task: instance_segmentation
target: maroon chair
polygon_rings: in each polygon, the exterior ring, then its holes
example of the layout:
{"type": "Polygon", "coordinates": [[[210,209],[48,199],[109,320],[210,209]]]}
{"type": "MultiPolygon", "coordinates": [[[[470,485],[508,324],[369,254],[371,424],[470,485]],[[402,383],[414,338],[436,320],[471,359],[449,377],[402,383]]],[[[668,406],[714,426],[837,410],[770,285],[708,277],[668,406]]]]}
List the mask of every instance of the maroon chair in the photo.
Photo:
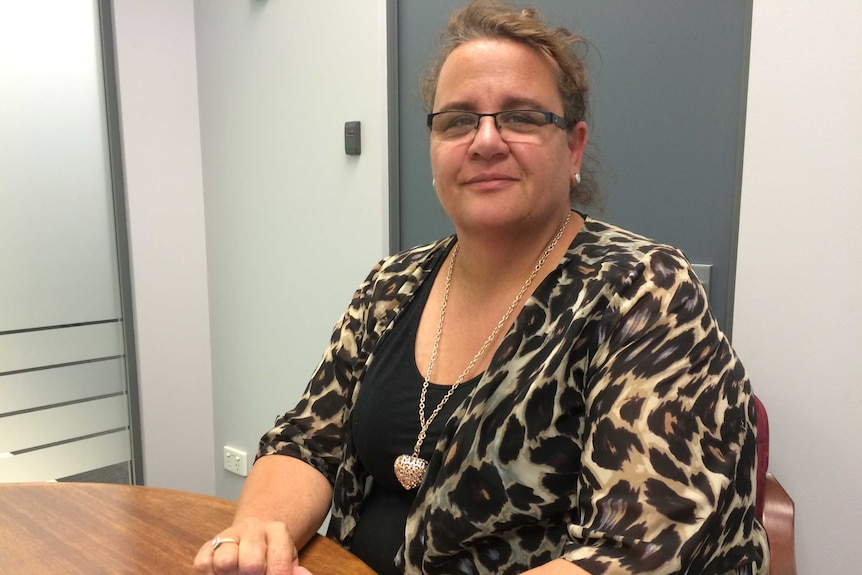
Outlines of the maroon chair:
{"type": "Polygon", "coordinates": [[[756,514],[766,530],[769,542],[771,560],[770,575],[797,575],[795,552],[795,503],[772,473],[768,472],[769,454],[769,426],[767,412],[759,399],[755,397],[757,424],[757,437],[758,457],[756,495],[756,514]]]}

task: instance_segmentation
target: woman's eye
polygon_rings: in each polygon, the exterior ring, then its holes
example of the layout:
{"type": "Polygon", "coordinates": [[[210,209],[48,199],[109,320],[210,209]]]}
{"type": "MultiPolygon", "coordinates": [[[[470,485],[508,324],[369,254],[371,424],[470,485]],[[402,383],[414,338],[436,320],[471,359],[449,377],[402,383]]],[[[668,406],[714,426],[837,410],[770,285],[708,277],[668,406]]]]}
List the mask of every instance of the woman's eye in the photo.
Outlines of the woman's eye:
{"type": "Polygon", "coordinates": [[[472,128],[476,123],[475,117],[471,115],[467,114],[460,114],[452,116],[447,124],[447,129],[456,128],[461,128],[468,127],[472,128]]]}
{"type": "Polygon", "coordinates": [[[509,124],[519,124],[536,125],[537,123],[536,118],[529,114],[525,113],[517,112],[512,112],[514,113],[507,114],[504,121],[509,124]]]}

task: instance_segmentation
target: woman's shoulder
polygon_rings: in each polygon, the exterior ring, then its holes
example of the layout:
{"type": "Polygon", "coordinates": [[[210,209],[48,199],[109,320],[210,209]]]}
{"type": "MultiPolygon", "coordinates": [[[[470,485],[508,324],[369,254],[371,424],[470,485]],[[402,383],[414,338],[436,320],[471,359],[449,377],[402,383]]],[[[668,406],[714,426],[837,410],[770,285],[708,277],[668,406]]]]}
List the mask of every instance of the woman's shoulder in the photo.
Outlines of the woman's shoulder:
{"type": "Polygon", "coordinates": [[[663,261],[675,268],[689,268],[689,263],[681,250],[673,246],[659,242],[635,232],[586,216],[583,226],[569,250],[569,255],[580,264],[586,263],[606,268],[629,269],[642,266],[655,259],[663,261]]]}
{"type": "Polygon", "coordinates": [[[603,253],[618,251],[635,251],[643,253],[657,249],[667,249],[676,250],[672,247],[635,232],[589,216],[584,216],[584,224],[576,239],[577,244],[586,248],[593,248],[602,247],[606,248],[603,253]]]}
{"type": "Polygon", "coordinates": [[[431,243],[411,248],[383,258],[373,267],[357,294],[365,301],[388,307],[392,301],[407,301],[426,277],[432,272],[436,263],[440,261],[453,242],[454,237],[448,237],[431,243]]]}
{"type": "Polygon", "coordinates": [[[429,243],[413,247],[385,257],[375,266],[374,271],[376,276],[414,275],[418,271],[428,272],[433,268],[434,264],[448,249],[454,240],[454,236],[451,236],[429,243]]]}

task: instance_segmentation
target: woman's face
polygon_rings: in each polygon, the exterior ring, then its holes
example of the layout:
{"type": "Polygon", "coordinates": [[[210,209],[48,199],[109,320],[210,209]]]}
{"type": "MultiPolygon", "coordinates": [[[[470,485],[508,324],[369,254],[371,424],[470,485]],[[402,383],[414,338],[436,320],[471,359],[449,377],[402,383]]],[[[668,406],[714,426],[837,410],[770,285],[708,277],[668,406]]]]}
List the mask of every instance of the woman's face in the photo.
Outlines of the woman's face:
{"type": "MultiPolygon", "coordinates": [[[[554,125],[543,126],[529,141],[507,142],[496,128],[493,118],[483,116],[474,137],[452,141],[441,140],[432,130],[430,144],[432,170],[439,199],[460,234],[493,230],[516,230],[556,223],[569,206],[569,190],[574,174],[578,172],[587,138],[587,127],[582,121],[568,132],[554,125]]],[[[549,57],[520,43],[503,39],[481,39],[471,41],[455,49],[446,60],[439,75],[433,111],[457,110],[487,113],[518,109],[531,109],[563,114],[563,104],[557,88],[558,67],[549,57]]]]}

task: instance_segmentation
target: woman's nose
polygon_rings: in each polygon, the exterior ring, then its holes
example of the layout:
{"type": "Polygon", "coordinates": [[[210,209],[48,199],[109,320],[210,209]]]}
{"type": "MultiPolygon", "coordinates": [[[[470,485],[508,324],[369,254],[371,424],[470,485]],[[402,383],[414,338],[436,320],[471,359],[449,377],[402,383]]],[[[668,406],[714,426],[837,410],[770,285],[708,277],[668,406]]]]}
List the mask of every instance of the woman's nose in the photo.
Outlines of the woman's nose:
{"type": "Polygon", "coordinates": [[[508,146],[502,137],[496,123],[496,118],[490,116],[480,117],[478,124],[473,140],[470,147],[470,151],[484,157],[491,157],[495,155],[507,153],[508,146]]]}

